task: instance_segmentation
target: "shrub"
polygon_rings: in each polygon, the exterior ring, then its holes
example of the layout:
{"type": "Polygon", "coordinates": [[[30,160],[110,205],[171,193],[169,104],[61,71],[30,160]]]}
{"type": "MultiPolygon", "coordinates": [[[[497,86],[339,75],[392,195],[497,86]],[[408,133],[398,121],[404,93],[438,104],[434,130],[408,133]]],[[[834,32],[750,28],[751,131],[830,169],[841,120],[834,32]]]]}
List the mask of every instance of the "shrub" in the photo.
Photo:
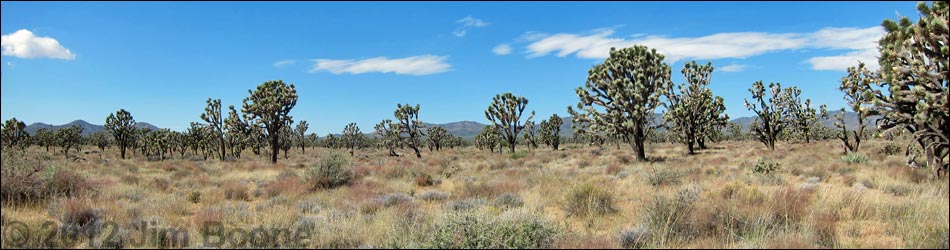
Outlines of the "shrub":
{"type": "Polygon", "coordinates": [[[78,239],[82,236],[86,236],[93,237],[98,236],[101,231],[103,224],[103,211],[92,207],[88,201],[77,198],[66,198],[50,204],[50,214],[59,214],[59,219],[62,224],[60,227],[60,235],[66,236],[72,239],[78,239]]]}
{"type": "Polygon", "coordinates": [[[419,198],[426,201],[439,201],[447,199],[449,195],[449,193],[439,191],[435,190],[427,190],[420,194],[419,198]]]}
{"type": "Polygon", "coordinates": [[[483,206],[487,203],[484,199],[478,198],[469,198],[471,199],[457,200],[448,203],[444,205],[444,208],[450,210],[455,211],[459,211],[468,210],[476,208],[483,206]]]}
{"type": "Polygon", "coordinates": [[[609,164],[605,169],[605,173],[608,175],[616,175],[623,170],[623,167],[616,164],[609,164]]]}
{"type": "Polygon", "coordinates": [[[192,203],[199,203],[201,199],[201,193],[198,191],[191,191],[193,192],[189,193],[187,199],[192,203]]]}
{"type": "Polygon", "coordinates": [[[519,195],[511,193],[505,193],[500,195],[496,198],[494,203],[496,207],[508,209],[509,208],[523,207],[523,199],[519,195]]]}
{"type": "Polygon", "coordinates": [[[657,196],[652,204],[647,204],[644,220],[646,224],[652,231],[659,232],[663,232],[662,237],[664,240],[682,235],[690,231],[691,227],[689,224],[688,219],[693,212],[702,190],[697,186],[690,185],[679,190],[675,197],[657,196]]]}
{"type": "Polygon", "coordinates": [[[836,213],[826,211],[822,211],[816,213],[813,217],[813,228],[818,244],[825,247],[831,248],[835,248],[837,244],[837,234],[836,232],[838,217],[836,213]]]}
{"type": "Polygon", "coordinates": [[[888,155],[896,155],[900,153],[901,152],[901,148],[893,143],[887,143],[878,153],[890,156],[888,155]]]}
{"type": "Polygon", "coordinates": [[[624,230],[620,232],[619,239],[620,244],[622,248],[629,249],[641,249],[645,247],[648,242],[650,238],[650,232],[648,228],[638,226],[634,228],[624,230]]]}
{"type": "Polygon", "coordinates": [[[318,165],[311,167],[307,170],[308,177],[313,189],[329,189],[348,184],[353,178],[353,173],[348,165],[349,163],[345,155],[337,153],[332,153],[326,156],[328,157],[322,159],[318,165]]]}
{"type": "Polygon", "coordinates": [[[250,196],[249,195],[249,188],[245,185],[238,182],[230,182],[223,185],[222,188],[224,191],[225,198],[231,200],[249,200],[250,196]]]}
{"type": "Polygon", "coordinates": [[[646,173],[647,180],[652,186],[671,185],[679,184],[681,178],[686,175],[679,171],[672,169],[657,169],[656,167],[652,167],[652,172],[646,173]]]}
{"type": "Polygon", "coordinates": [[[519,150],[521,151],[517,151],[514,153],[510,154],[510,158],[513,159],[517,159],[526,157],[528,154],[528,152],[523,150],[519,150]]]}
{"type": "Polygon", "coordinates": [[[587,216],[600,215],[615,212],[613,201],[613,196],[611,192],[603,188],[603,185],[596,184],[592,182],[588,182],[574,187],[568,190],[566,200],[567,200],[565,210],[571,215],[587,216]]]}
{"type": "Polygon", "coordinates": [[[756,162],[753,167],[753,173],[760,174],[770,174],[777,171],[781,168],[781,163],[765,158],[759,158],[756,162]]]}
{"type": "Polygon", "coordinates": [[[407,203],[412,203],[412,197],[403,193],[392,193],[390,194],[386,194],[379,197],[379,203],[385,207],[389,207],[395,205],[407,203]]]}
{"type": "Polygon", "coordinates": [[[769,206],[774,220],[779,224],[786,227],[801,221],[808,213],[810,209],[810,205],[814,196],[815,189],[801,189],[789,187],[786,187],[775,192],[771,198],[769,206]]]}
{"type": "Polygon", "coordinates": [[[845,162],[849,164],[862,164],[867,163],[868,159],[868,158],[865,154],[854,152],[848,152],[845,156],[840,157],[845,162]]]}
{"type": "Polygon", "coordinates": [[[528,248],[534,249],[539,248],[552,248],[560,232],[553,224],[537,215],[529,214],[505,214],[493,219],[481,214],[469,212],[450,215],[435,225],[431,234],[426,234],[422,240],[422,248],[465,248],[469,249],[528,248]]]}
{"type": "Polygon", "coordinates": [[[424,187],[425,186],[430,186],[434,184],[434,182],[432,176],[427,173],[420,173],[415,179],[415,181],[416,185],[424,187]]]}

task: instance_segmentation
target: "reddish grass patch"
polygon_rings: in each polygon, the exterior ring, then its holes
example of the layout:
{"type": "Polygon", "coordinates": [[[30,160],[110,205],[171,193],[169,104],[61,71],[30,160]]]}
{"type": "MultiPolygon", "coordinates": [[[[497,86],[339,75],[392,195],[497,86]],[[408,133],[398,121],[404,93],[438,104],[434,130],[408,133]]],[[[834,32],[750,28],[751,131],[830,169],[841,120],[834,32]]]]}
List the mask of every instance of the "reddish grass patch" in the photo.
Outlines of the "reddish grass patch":
{"type": "Polygon", "coordinates": [[[222,188],[225,198],[231,200],[249,200],[249,188],[245,185],[238,182],[228,182],[223,185],[222,188]]]}

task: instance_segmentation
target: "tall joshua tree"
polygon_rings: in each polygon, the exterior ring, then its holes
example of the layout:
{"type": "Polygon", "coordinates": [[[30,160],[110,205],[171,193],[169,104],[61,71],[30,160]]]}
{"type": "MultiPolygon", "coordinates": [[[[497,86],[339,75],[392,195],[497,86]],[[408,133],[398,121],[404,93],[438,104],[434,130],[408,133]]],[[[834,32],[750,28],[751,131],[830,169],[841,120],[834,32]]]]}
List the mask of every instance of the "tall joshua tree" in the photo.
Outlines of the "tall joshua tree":
{"type": "Polygon", "coordinates": [[[552,147],[553,150],[558,150],[560,142],[560,128],[563,123],[563,119],[556,114],[552,114],[550,118],[541,122],[540,127],[540,138],[543,143],[547,145],[552,147]]]}
{"type": "Polygon", "coordinates": [[[750,130],[754,136],[771,150],[775,150],[775,143],[779,134],[788,126],[788,111],[785,104],[788,95],[784,95],[780,83],[769,83],[770,96],[766,95],[764,85],[762,81],[756,81],[749,90],[753,97],[757,101],[756,105],[744,99],[746,108],[756,113],[757,116],[750,127],[750,130]]]}
{"type": "Polygon", "coordinates": [[[866,118],[872,113],[873,95],[871,84],[877,82],[878,76],[866,68],[864,63],[861,61],[857,67],[849,67],[847,76],[841,78],[841,84],[838,89],[845,93],[844,99],[853,112],[857,115],[858,125],[853,131],[848,131],[844,121],[845,108],[842,108],[840,114],[835,115],[836,120],[835,125],[843,131],[837,135],[842,142],[844,147],[847,152],[854,152],[858,151],[861,141],[864,136],[865,127],[864,123],[866,118]]]}
{"type": "Polygon", "coordinates": [[[797,132],[804,138],[806,143],[809,143],[812,136],[813,129],[817,122],[821,119],[827,118],[827,110],[825,105],[821,105],[818,111],[810,106],[810,99],[806,99],[803,103],[800,98],[801,90],[795,87],[789,87],[784,92],[786,96],[785,99],[786,103],[785,104],[789,114],[788,118],[797,132]]]}
{"type": "Polygon", "coordinates": [[[950,67],[947,58],[950,58],[948,27],[948,1],[935,1],[929,6],[924,2],[918,2],[917,8],[921,15],[916,24],[906,17],[901,17],[900,21],[884,20],[882,25],[887,32],[879,41],[881,55],[879,59],[881,81],[878,86],[888,90],[886,94],[879,90],[874,91],[875,105],[883,118],[879,122],[879,126],[882,130],[901,127],[912,133],[916,142],[923,150],[927,163],[936,177],[944,176],[947,168],[945,160],[950,152],[950,105],[948,99],[948,82],[950,67]]]}
{"type": "Polygon", "coordinates": [[[496,126],[486,125],[480,133],[476,136],[474,140],[477,147],[481,149],[488,148],[491,152],[495,152],[495,148],[498,147],[500,153],[502,150],[500,146],[501,137],[497,127],[496,126]]]}
{"type": "Polygon", "coordinates": [[[425,128],[424,124],[419,118],[419,114],[420,104],[413,107],[408,104],[405,105],[397,104],[397,110],[393,113],[398,122],[397,126],[402,144],[408,146],[413,149],[418,159],[422,157],[419,148],[420,140],[424,135],[421,129],[425,128]]]}
{"type": "Polygon", "coordinates": [[[207,98],[207,106],[204,113],[201,114],[201,119],[208,123],[214,134],[214,140],[219,152],[219,159],[224,160],[226,152],[227,152],[224,134],[224,124],[221,109],[221,99],[215,99],[207,98]]]}
{"type": "Polygon", "coordinates": [[[428,132],[426,143],[430,151],[435,150],[440,151],[445,143],[446,143],[450,136],[444,128],[435,126],[427,130],[427,134],[428,132]]]}
{"type": "Polygon", "coordinates": [[[674,89],[672,84],[668,86],[667,93],[668,104],[666,104],[667,110],[664,115],[672,136],[687,145],[689,154],[695,154],[694,145],[699,144],[701,150],[705,145],[705,139],[728,120],[728,116],[723,114],[725,108],[721,97],[712,95],[711,90],[707,87],[710,83],[711,74],[714,69],[710,62],[701,66],[694,61],[685,64],[682,72],[687,82],[678,86],[679,92],[674,89]]]}
{"type": "Polygon", "coordinates": [[[294,131],[297,139],[297,143],[303,153],[305,153],[305,147],[307,143],[305,142],[307,142],[305,134],[309,127],[309,125],[306,120],[301,120],[297,125],[294,131]]]}
{"type": "Polygon", "coordinates": [[[350,123],[345,126],[341,139],[345,147],[349,149],[352,157],[355,150],[362,142],[362,134],[359,128],[356,123],[350,123]]]}
{"type": "Polygon", "coordinates": [[[233,157],[240,158],[243,151],[250,142],[250,129],[248,124],[243,120],[236,110],[233,105],[229,105],[229,112],[228,117],[223,121],[227,132],[227,138],[229,142],[233,157]]]}
{"type": "Polygon", "coordinates": [[[38,143],[40,146],[44,146],[45,147],[47,152],[49,152],[49,148],[55,144],[55,134],[49,129],[44,128],[40,128],[39,131],[38,129],[34,138],[38,143]]]}
{"type": "Polygon", "coordinates": [[[2,127],[2,139],[4,143],[4,147],[11,148],[18,146],[21,148],[25,148],[29,135],[25,131],[26,126],[24,122],[20,121],[19,122],[16,118],[12,118],[4,123],[2,127]]]}
{"type": "Polygon", "coordinates": [[[579,97],[578,112],[568,106],[568,111],[574,118],[575,123],[589,124],[589,131],[608,133],[607,137],[621,137],[632,145],[638,161],[646,160],[644,143],[656,107],[661,104],[660,98],[671,83],[670,80],[671,68],[663,61],[665,57],[654,49],[649,49],[645,46],[636,45],[632,47],[619,49],[611,48],[609,57],[602,63],[590,70],[585,86],[579,87],[576,91],[579,97]]]}
{"type": "Polygon", "coordinates": [[[288,85],[279,79],[275,81],[268,81],[260,85],[254,91],[248,90],[250,96],[244,99],[243,103],[242,112],[249,115],[250,120],[254,120],[263,126],[267,133],[271,148],[271,162],[276,164],[278,156],[280,133],[281,129],[287,124],[292,123],[292,118],[289,114],[296,104],[298,97],[295,88],[293,84],[288,85]]]}
{"type": "Polygon", "coordinates": [[[537,148],[539,143],[538,129],[535,125],[534,121],[526,121],[524,126],[524,130],[523,137],[529,148],[537,148]]]}
{"type": "Polygon", "coordinates": [[[80,144],[82,140],[82,135],[83,128],[77,125],[75,125],[70,127],[57,130],[57,137],[59,144],[63,149],[64,154],[67,160],[68,158],[69,160],[68,153],[71,148],[80,144]]]}
{"type": "MultiPolygon", "coordinates": [[[[492,103],[485,112],[486,118],[491,121],[498,130],[502,132],[502,136],[508,143],[510,152],[514,153],[518,135],[525,126],[520,121],[522,115],[529,101],[524,97],[516,96],[510,92],[494,96],[492,103]]],[[[532,111],[525,121],[530,121],[534,115],[534,111],[532,111]]]]}
{"type": "Polygon", "coordinates": [[[127,111],[123,109],[119,109],[115,114],[111,114],[106,118],[105,129],[109,131],[113,136],[117,145],[119,146],[121,158],[126,159],[126,150],[136,139],[137,131],[135,127],[136,123],[132,115],[127,111]]]}

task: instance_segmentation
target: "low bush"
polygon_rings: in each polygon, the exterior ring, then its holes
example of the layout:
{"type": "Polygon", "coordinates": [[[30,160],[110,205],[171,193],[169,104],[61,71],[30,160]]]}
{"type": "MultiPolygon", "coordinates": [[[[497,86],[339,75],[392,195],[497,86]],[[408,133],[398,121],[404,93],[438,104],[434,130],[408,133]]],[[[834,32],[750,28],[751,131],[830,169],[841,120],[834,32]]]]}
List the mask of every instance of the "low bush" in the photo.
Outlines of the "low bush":
{"type": "Polygon", "coordinates": [[[337,153],[331,153],[321,160],[318,164],[307,169],[307,176],[313,190],[314,189],[330,189],[349,184],[353,178],[353,172],[349,166],[349,162],[345,155],[337,153]]]}

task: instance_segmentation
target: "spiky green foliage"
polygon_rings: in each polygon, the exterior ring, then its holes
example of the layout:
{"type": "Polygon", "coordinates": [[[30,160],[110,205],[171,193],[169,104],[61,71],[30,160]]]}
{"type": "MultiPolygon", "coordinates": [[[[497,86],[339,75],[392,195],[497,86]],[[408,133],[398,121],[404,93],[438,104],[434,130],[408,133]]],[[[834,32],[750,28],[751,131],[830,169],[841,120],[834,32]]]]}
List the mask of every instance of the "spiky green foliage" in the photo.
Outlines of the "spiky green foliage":
{"type": "Polygon", "coordinates": [[[726,129],[725,137],[731,140],[741,141],[746,139],[746,137],[742,130],[742,125],[739,124],[734,122],[729,122],[726,124],[725,131],[726,129]]]}
{"type": "Polygon", "coordinates": [[[695,154],[694,146],[699,144],[701,149],[705,147],[705,141],[710,138],[712,132],[717,130],[728,121],[728,116],[723,113],[725,109],[722,97],[714,96],[711,90],[707,87],[710,83],[710,79],[714,68],[711,63],[700,65],[693,61],[685,64],[681,72],[686,80],[684,84],[678,85],[679,93],[675,89],[671,83],[666,91],[668,101],[665,105],[667,109],[663,116],[668,128],[672,131],[671,136],[678,141],[687,145],[689,154],[695,154]]]}
{"type": "Polygon", "coordinates": [[[288,152],[293,146],[296,140],[294,134],[292,121],[290,121],[282,127],[279,133],[279,138],[278,142],[279,146],[278,148],[284,151],[284,155],[286,160],[288,157],[288,152]]]}
{"type": "Polygon", "coordinates": [[[234,106],[230,104],[228,117],[224,120],[224,124],[226,131],[226,137],[231,149],[231,155],[239,159],[243,151],[251,142],[249,126],[246,121],[242,120],[234,106]]]}
{"type": "Polygon", "coordinates": [[[227,151],[224,130],[224,122],[221,109],[221,100],[219,99],[212,100],[211,98],[207,98],[207,105],[205,109],[205,113],[202,113],[200,117],[209,125],[214,135],[214,148],[218,151],[219,159],[223,161],[227,151]]]}
{"type": "Polygon", "coordinates": [[[766,94],[766,90],[762,81],[756,81],[749,90],[757,104],[750,103],[748,99],[744,99],[746,108],[756,113],[757,116],[750,127],[750,132],[761,142],[766,145],[769,149],[774,151],[776,142],[779,135],[789,125],[788,116],[787,103],[786,99],[788,95],[784,94],[780,83],[769,83],[770,94],[766,94]]]}
{"type": "Polygon", "coordinates": [[[172,151],[178,151],[181,157],[184,157],[190,147],[189,139],[187,134],[182,132],[172,131],[171,136],[170,144],[171,144],[172,151]]]}
{"type": "Polygon", "coordinates": [[[403,144],[413,149],[418,159],[422,157],[419,149],[420,139],[426,135],[422,132],[425,127],[424,123],[419,118],[419,112],[420,106],[418,103],[414,108],[408,104],[405,105],[397,104],[397,110],[393,113],[397,121],[396,127],[399,132],[399,137],[403,144]]]}
{"type": "Polygon", "coordinates": [[[191,122],[189,127],[186,132],[187,140],[189,145],[193,151],[195,156],[198,154],[198,150],[202,147],[201,143],[203,139],[203,126],[196,122],[191,122]]]}
{"type": "Polygon", "coordinates": [[[398,157],[399,155],[395,152],[395,148],[400,146],[401,142],[399,134],[399,130],[396,124],[394,124],[390,119],[386,119],[375,125],[375,131],[376,135],[380,138],[379,143],[386,147],[389,152],[389,156],[393,156],[398,157]]]}
{"type": "Polygon", "coordinates": [[[323,142],[323,146],[327,148],[338,148],[340,143],[339,142],[339,138],[337,138],[333,135],[328,133],[324,138],[323,142]]]}
{"type": "Polygon", "coordinates": [[[812,108],[810,99],[801,100],[801,90],[796,87],[789,87],[784,92],[785,107],[788,112],[788,120],[792,123],[793,131],[787,131],[791,137],[798,137],[804,139],[806,143],[810,142],[813,135],[813,131],[819,119],[824,119],[828,117],[826,106],[822,104],[818,110],[812,108]]]}
{"type": "Polygon", "coordinates": [[[311,133],[306,136],[305,145],[307,147],[313,147],[317,146],[317,143],[319,138],[315,133],[311,133]]]}
{"type": "Polygon", "coordinates": [[[524,130],[523,137],[527,145],[531,148],[537,148],[540,140],[540,136],[538,134],[538,129],[535,125],[534,121],[526,121],[524,126],[524,130]]]}
{"type": "Polygon", "coordinates": [[[486,125],[483,129],[474,139],[475,144],[477,148],[482,149],[489,148],[491,152],[495,152],[495,148],[498,147],[500,153],[501,151],[500,146],[501,138],[500,134],[496,126],[486,125]]]}
{"type": "Polygon", "coordinates": [[[560,128],[563,123],[563,119],[556,114],[552,114],[548,119],[541,122],[540,127],[540,140],[546,145],[550,146],[554,150],[558,150],[560,143],[560,128]]]}
{"type": "Polygon", "coordinates": [[[845,108],[842,108],[840,114],[835,115],[836,121],[834,125],[842,130],[837,136],[842,142],[846,152],[857,152],[860,146],[861,141],[865,134],[865,119],[872,113],[873,95],[871,84],[878,82],[878,76],[866,68],[864,63],[861,61],[857,67],[849,67],[847,76],[841,78],[841,84],[838,89],[845,93],[844,99],[853,112],[855,112],[858,120],[858,126],[852,131],[848,131],[844,121],[845,108]]]}
{"type": "MultiPolygon", "coordinates": [[[[485,112],[486,119],[492,122],[494,125],[502,134],[503,139],[507,142],[511,153],[514,153],[517,142],[518,135],[524,126],[521,122],[521,117],[529,101],[525,97],[517,96],[509,92],[502,94],[496,95],[486,111],[485,112]]],[[[533,110],[525,121],[530,121],[534,115],[533,110]]]]}
{"type": "Polygon", "coordinates": [[[49,152],[49,147],[55,145],[55,134],[49,129],[43,128],[39,128],[33,138],[34,141],[37,145],[45,147],[47,152],[49,152]]]}
{"type": "Polygon", "coordinates": [[[364,137],[356,123],[350,123],[344,127],[342,138],[342,143],[344,147],[349,149],[352,157],[356,148],[362,144],[365,138],[364,137]]]}
{"type": "Polygon", "coordinates": [[[426,143],[430,151],[435,150],[440,151],[445,144],[446,144],[450,137],[448,133],[444,128],[435,126],[427,130],[426,143]]]}
{"type": "Polygon", "coordinates": [[[610,55],[604,62],[591,69],[584,87],[579,87],[576,91],[581,101],[577,104],[578,112],[568,106],[568,111],[573,117],[575,123],[589,123],[589,131],[606,133],[607,137],[620,138],[630,143],[638,161],[646,160],[644,145],[654,111],[661,103],[660,98],[671,83],[670,80],[671,68],[663,61],[665,57],[654,49],[649,49],[645,46],[637,45],[621,49],[611,48],[610,55]]]}
{"type": "Polygon", "coordinates": [[[172,132],[167,129],[159,129],[161,130],[151,131],[145,132],[145,141],[148,146],[145,154],[148,156],[159,156],[161,161],[162,160],[166,159],[165,155],[172,150],[171,144],[172,140],[172,132]]]}
{"type": "Polygon", "coordinates": [[[307,130],[308,130],[309,126],[308,122],[304,120],[301,120],[294,129],[296,142],[300,148],[303,154],[304,152],[305,154],[305,147],[307,144],[307,139],[305,135],[307,130]]]}
{"type": "Polygon", "coordinates": [[[115,141],[119,147],[122,159],[125,159],[126,153],[126,149],[136,140],[135,135],[136,131],[135,127],[136,123],[132,115],[128,111],[121,109],[115,113],[108,116],[105,123],[105,129],[114,137],[115,141]]]}
{"type": "Polygon", "coordinates": [[[288,114],[296,104],[298,97],[295,88],[293,84],[288,85],[279,79],[275,81],[268,81],[258,86],[254,91],[248,90],[250,96],[244,99],[243,103],[242,112],[248,115],[249,121],[253,121],[263,127],[270,142],[271,148],[271,162],[276,164],[279,147],[280,132],[283,126],[292,123],[292,117],[288,114]]]}
{"type": "Polygon", "coordinates": [[[943,176],[947,167],[944,161],[950,153],[950,106],[948,102],[948,88],[950,48],[950,39],[948,33],[948,3],[944,1],[935,1],[930,6],[920,1],[917,6],[920,16],[916,23],[905,17],[901,17],[900,21],[884,20],[882,25],[887,32],[879,41],[881,55],[879,59],[881,82],[877,85],[888,90],[887,94],[879,90],[875,91],[875,105],[883,117],[880,126],[882,130],[900,126],[912,133],[916,141],[923,149],[928,166],[934,171],[934,176],[943,176]]]}
{"type": "Polygon", "coordinates": [[[2,127],[2,136],[3,146],[6,148],[12,148],[17,147],[21,149],[25,149],[28,142],[29,136],[24,130],[26,126],[24,122],[20,121],[15,118],[12,118],[4,123],[2,127]]]}
{"type": "Polygon", "coordinates": [[[66,159],[69,159],[69,151],[72,147],[80,145],[82,142],[82,134],[83,128],[77,125],[75,125],[70,127],[57,130],[56,136],[59,146],[63,148],[64,156],[65,154],[66,159]]]}

